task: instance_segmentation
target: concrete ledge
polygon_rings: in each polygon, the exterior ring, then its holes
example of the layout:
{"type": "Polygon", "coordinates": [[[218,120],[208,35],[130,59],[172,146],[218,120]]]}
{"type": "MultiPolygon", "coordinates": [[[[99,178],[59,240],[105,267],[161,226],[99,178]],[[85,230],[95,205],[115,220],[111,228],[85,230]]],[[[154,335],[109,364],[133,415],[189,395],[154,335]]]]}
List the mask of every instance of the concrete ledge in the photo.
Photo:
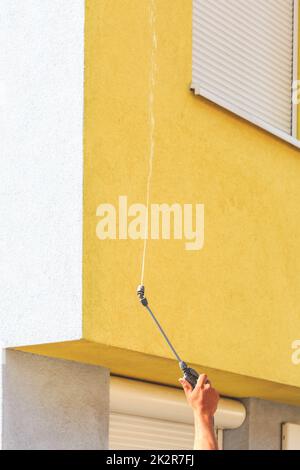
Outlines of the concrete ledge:
{"type": "MultiPolygon", "coordinates": [[[[19,350],[36,354],[81,362],[88,364],[98,365],[110,369],[112,374],[172,386],[178,387],[178,382],[181,372],[175,360],[157,356],[148,355],[138,352],[114,347],[81,339],[83,340],[29,346],[17,348],[19,350]]],[[[213,369],[200,364],[189,364],[198,370],[207,373],[210,377],[214,385],[222,395],[230,397],[254,397],[291,404],[300,405],[300,388],[291,385],[268,381],[253,377],[240,375],[229,371],[213,369]]]]}

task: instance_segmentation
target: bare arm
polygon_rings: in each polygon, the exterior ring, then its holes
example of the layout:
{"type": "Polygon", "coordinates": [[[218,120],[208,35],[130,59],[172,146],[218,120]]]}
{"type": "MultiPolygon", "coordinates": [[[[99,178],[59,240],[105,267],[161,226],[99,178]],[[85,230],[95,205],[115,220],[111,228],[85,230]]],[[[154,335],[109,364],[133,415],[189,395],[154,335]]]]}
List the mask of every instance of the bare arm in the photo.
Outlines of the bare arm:
{"type": "Polygon", "coordinates": [[[203,374],[199,376],[196,386],[193,390],[191,385],[184,379],[179,380],[183,388],[189,405],[192,407],[194,415],[195,434],[194,449],[197,450],[218,450],[217,442],[214,430],[213,417],[216,411],[219,399],[219,396],[217,392],[207,380],[207,376],[203,374]]]}

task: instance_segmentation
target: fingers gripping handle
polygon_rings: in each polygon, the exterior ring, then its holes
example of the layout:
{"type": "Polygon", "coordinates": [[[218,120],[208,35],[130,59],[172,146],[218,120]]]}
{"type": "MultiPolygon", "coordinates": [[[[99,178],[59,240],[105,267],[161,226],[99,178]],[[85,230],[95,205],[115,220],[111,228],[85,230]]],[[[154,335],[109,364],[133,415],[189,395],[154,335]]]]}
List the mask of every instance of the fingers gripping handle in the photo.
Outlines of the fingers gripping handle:
{"type": "Polygon", "coordinates": [[[184,362],[182,360],[179,364],[180,367],[183,372],[184,376],[184,379],[188,381],[191,385],[193,389],[195,388],[199,375],[195,370],[187,366],[188,365],[184,362]]]}

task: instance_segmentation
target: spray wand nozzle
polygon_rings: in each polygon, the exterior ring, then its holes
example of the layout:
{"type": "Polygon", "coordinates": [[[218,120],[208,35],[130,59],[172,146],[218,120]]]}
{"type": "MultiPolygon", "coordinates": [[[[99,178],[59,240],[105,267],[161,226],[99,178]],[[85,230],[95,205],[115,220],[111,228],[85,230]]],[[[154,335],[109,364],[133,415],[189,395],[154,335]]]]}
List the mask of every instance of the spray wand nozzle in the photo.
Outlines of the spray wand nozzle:
{"type": "Polygon", "coordinates": [[[145,289],[143,285],[139,285],[137,289],[137,294],[139,298],[139,299],[143,306],[147,306],[148,304],[148,302],[146,298],[145,297],[145,289]]]}
{"type": "Polygon", "coordinates": [[[183,361],[181,359],[163,329],[150,308],[148,302],[147,298],[145,296],[145,289],[144,285],[139,285],[137,289],[137,295],[141,303],[148,311],[152,317],[160,331],[179,363],[179,368],[183,371],[184,377],[192,386],[194,388],[197,382],[199,375],[195,370],[191,368],[183,361]]]}

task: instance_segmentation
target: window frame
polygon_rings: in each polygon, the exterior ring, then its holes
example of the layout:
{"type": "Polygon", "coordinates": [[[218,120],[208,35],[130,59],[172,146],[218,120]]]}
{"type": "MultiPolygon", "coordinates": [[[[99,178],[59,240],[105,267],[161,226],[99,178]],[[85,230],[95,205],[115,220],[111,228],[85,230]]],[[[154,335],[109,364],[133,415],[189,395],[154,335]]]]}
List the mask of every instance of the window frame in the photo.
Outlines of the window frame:
{"type": "Polygon", "coordinates": [[[225,99],[222,98],[192,82],[190,87],[194,94],[201,96],[216,104],[262,129],[289,143],[298,148],[300,148],[300,142],[298,133],[299,105],[293,101],[293,84],[298,82],[299,78],[298,66],[299,64],[299,0],[293,0],[293,59],[292,57],[293,64],[291,89],[292,111],[292,119],[291,123],[292,133],[291,135],[265,122],[264,120],[253,115],[249,112],[242,110],[237,106],[230,103],[225,99]]]}

